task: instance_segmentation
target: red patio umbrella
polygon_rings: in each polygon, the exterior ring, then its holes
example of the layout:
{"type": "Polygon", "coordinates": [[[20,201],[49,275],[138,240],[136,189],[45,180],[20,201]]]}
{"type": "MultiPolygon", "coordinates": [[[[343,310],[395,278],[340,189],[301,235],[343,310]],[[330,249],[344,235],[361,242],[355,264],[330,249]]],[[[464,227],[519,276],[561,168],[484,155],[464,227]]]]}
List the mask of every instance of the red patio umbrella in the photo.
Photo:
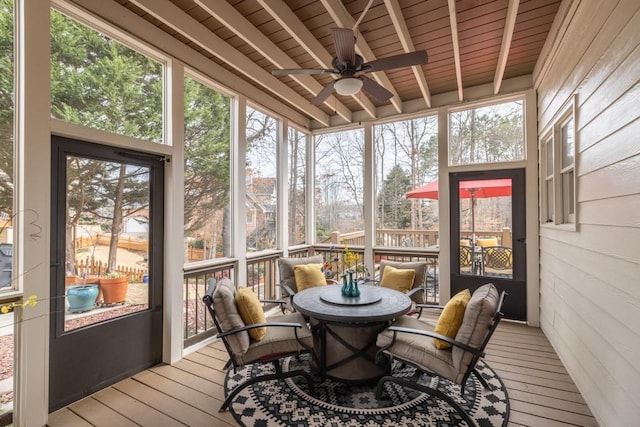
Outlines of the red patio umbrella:
{"type": "MultiPolygon", "coordinates": [[[[472,218],[472,233],[473,239],[475,242],[475,202],[477,198],[487,198],[507,196],[511,196],[512,192],[512,179],[493,179],[489,180],[460,181],[460,198],[472,198],[472,204],[471,214],[472,218]]],[[[438,200],[438,179],[406,193],[406,198],[427,199],[438,200]]]]}
{"type": "MultiPolygon", "coordinates": [[[[460,185],[460,198],[485,198],[507,196],[512,195],[512,183],[511,179],[493,179],[491,180],[461,181],[460,185]]],[[[406,198],[429,199],[438,200],[438,179],[406,193],[406,198]]]]}

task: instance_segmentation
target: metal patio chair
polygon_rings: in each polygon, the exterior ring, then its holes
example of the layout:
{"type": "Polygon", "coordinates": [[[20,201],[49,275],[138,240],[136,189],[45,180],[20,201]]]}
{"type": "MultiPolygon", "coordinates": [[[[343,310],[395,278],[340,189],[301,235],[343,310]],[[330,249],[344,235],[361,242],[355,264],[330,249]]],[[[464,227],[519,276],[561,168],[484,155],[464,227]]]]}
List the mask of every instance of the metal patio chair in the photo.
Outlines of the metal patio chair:
{"type": "MultiPolygon", "coordinates": [[[[489,388],[488,384],[476,368],[476,364],[485,354],[485,348],[503,316],[502,307],[507,294],[505,292],[499,293],[493,284],[486,284],[477,289],[472,295],[466,307],[462,323],[454,339],[433,332],[433,327],[428,323],[409,316],[403,316],[377,336],[377,345],[380,349],[377,357],[388,357],[390,362],[397,360],[415,367],[417,373],[445,378],[460,386],[460,394],[464,394],[464,388],[470,375],[474,374],[485,388],[489,388]],[[452,347],[438,350],[435,345],[434,338],[444,341],[452,345],[452,347]]],[[[393,373],[380,379],[377,386],[376,395],[380,399],[385,382],[391,382],[436,396],[448,402],[471,425],[475,425],[471,418],[451,395],[416,382],[423,375],[415,375],[410,379],[395,377],[393,373]]],[[[393,362],[388,364],[393,368],[393,362]]],[[[431,306],[425,308],[439,308],[431,306]]]]}
{"type": "Polygon", "coordinates": [[[207,291],[203,301],[213,319],[218,332],[217,338],[221,339],[229,355],[229,361],[225,367],[233,366],[234,372],[240,367],[254,363],[273,364],[275,372],[251,378],[238,386],[228,394],[220,408],[220,412],[224,412],[240,391],[249,386],[256,383],[275,379],[279,380],[296,376],[304,376],[311,391],[313,386],[311,377],[305,370],[295,370],[284,372],[281,366],[281,362],[283,358],[309,352],[313,345],[313,337],[302,315],[295,313],[272,317],[264,323],[246,325],[239,313],[235,300],[235,287],[229,278],[221,278],[216,285],[215,279],[210,279],[207,291]],[[266,335],[260,341],[256,341],[249,337],[248,331],[252,329],[266,327],[266,335]]]}

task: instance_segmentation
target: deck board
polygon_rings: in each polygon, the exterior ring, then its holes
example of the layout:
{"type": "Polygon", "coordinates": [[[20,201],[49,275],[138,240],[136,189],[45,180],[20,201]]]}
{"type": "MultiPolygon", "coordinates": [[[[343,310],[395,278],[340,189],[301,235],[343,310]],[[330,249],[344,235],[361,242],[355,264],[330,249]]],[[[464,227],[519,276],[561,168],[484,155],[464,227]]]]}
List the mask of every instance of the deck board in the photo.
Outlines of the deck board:
{"type": "MultiPolygon", "coordinates": [[[[228,357],[222,342],[216,341],[189,354],[173,365],[158,365],[49,415],[49,426],[134,425],[152,426],[161,425],[185,425],[189,426],[210,425],[237,425],[229,412],[217,413],[224,396],[223,386],[225,375],[223,367],[228,357]]],[[[541,330],[516,322],[502,322],[496,331],[487,349],[486,361],[500,376],[508,390],[511,409],[509,427],[543,427],[598,426],[574,383],[541,330]]]]}

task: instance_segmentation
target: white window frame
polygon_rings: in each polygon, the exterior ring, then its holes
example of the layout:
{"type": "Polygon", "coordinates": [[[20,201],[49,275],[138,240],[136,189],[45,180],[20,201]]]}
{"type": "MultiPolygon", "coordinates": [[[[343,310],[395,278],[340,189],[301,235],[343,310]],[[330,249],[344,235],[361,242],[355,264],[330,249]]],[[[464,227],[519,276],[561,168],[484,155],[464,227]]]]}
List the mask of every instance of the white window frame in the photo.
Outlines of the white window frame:
{"type": "Polygon", "coordinates": [[[576,162],[578,154],[576,112],[576,94],[565,105],[551,123],[548,130],[542,133],[539,145],[541,159],[540,164],[540,218],[541,224],[576,231],[577,217],[576,162]],[[562,130],[571,122],[573,122],[573,161],[563,167],[563,151],[565,140],[562,130]],[[548,161],[553,161],[552,174],[547,173],[548,161]],[[552,181],[553,194],[549,196],[548,181],[552,181]],[[549,144],[551,144],[552,158],[548,159],[549,144]],[[553,200],[553,206],[549,206],[549,200],[553,200]]]}
{"type": "Polygon", "coordinates": [[[540,171],[541,189],[540,212],[540,219],[543,224],[554,223],[555,219],[554,203],[555,193],[555,175],[554,177],[555,166],[554,161],[556,157],[554,150],[555,142],[553,132],[549,131],[543,137],[540,142],[541,162],[540,171]]]}

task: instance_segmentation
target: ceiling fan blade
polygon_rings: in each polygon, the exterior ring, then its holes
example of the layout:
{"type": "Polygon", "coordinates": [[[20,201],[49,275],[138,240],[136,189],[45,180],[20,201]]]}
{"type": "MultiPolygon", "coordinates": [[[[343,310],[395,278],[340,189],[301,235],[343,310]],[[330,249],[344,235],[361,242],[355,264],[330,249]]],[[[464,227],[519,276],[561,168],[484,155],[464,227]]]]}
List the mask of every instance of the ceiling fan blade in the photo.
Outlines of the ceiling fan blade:
{"type": "Polygon", "coordinates": [[[320,74],[328,74],[335,73],[335,71],[330,69],[318,69],[302,68],[297,69],[276,69],[272,70],[272,74],[278,76],[294,74],[313,74],[311,75],[320,74]]]}
{"type": "Polygon", "coordinates": [[[351,29],[343,28],[332,28],[331,30],[336,51],[336,56],[340,65],[347,63],[351,64],[355,64],[355,35],[351,29]]]}
{"type": "Polygon", "coordinates": [[[393,96],[393,93],[388,90],[373,80],[365,76],[361,76],[357,77],[363,82],[362,90],[369,95],[370,95],[380,102],[385,102],[393,96]]]}
{"type": "Polygon", "coordinates": [[[362,65],[362,71],[380,71],[417,65],[425,65],[428,61],[428,57],[426,51],[417,51],[413,52],[377,59],[362,65]]]}
{"type": "Polygon", "coordinates": [[[334,89],[334,82],[332,82],[326,86],[320,91],[316,97],[311,100],[311,104],[316,105],[320,105],[333,93],[334,89]]]}

